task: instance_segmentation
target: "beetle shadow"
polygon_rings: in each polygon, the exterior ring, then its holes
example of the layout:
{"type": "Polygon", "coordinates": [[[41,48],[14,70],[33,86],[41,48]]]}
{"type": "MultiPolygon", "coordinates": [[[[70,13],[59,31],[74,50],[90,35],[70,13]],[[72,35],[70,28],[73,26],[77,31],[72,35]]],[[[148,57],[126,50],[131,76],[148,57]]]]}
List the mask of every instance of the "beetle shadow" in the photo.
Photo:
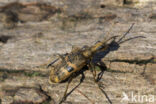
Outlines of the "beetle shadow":
{"type": "Polygon", "coordinates": [[[124,43],[131,40],[138,38],[147,38],[143,36],[138,36],[126,39],[127,40],[123,40],[133,27],[134,25],[134,23],[133,23],[130,28],[126,31],[120,39],[118,39],[118,41],[115,40],[116,38],[110,43],[108,44],[108,48],[106,50],[98,52],[95,54],[92,61],[95,65],[99,62],[101,62],[102,57],[103,58],[108,54],[113,51],[117,51],[120,47],[120,44],[124,43]]]}
{"type": "Polygon", "coordinates": [[[120,48],[120,46],[121,44],[134,39],[139,38],[146,38],[142,36],[138,36],[131,38],[121,41],[122,40],[120,39],[124,37],[122,37],[119,39],[120,41],[116,42],[115,40],[113,41],[109,44],[107,49],[106,50],[95,53],[95,55],[93,57],[92,62],[94,65],[99,67],[101,72],[97,74],[99,75],[98,76],[96,80],[99,81],[100,81],[100,80],[102,77],[104,73],[104,71],[108,70],[108,69],[104,62],[100,61],[105,57],[107,57],[105,56],[111,52],[116,51],[120,48]]]}

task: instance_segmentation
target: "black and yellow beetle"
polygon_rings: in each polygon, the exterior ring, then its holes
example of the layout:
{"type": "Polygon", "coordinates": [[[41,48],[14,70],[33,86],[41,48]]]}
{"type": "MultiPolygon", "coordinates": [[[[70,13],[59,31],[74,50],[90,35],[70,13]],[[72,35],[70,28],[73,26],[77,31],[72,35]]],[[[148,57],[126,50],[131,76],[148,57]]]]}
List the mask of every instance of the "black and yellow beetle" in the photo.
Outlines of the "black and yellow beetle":
{"type": "MultiPolygon", "coordinates": [[[[108,39],[104,39],[103,41],[98,41],[100,42],[95,43],[95,45],[88,47],[89,46],[85,46],[82,48],[73,48],[71,52],[67,54],[63,55],[59,55],[59,58],[49,64],[47,67],[51,69],[50,75],[49,80],[50,78],[50,82],[57,83],[59,83],[69,78],[72,78],[73,73],[80,71],[85,65],[89,64],[88,61],[91,61],[93,58],[94,54],[101,51],[110,50],[110,47],[112,47],[112,45],[117,45],[114,47],[119,48],[119,44],[120,44],[126,41],[121,41],[132,28],[134,24],[132,24],[132,25],[128,31],[122,36],[121,37],[117,42],[116,39],[119,36],[114,36],[108,39]]],[[[63,98],[60,102],[59,104],[60,104],[66,99],[66,95],[69,84],[72,81],[69,81],[64,94],[63,98]]],[[[97,74],[93,73],[94,79],[96,83],[95,76],[97,74]]],[[[101,91],[103,90],[100,88],[100,84],[97,83],[101,91]]],[[[136,37],[135,38],[140,38],[138,37],[140,36],[136,37]]],[[[130,39],[126,39],[128,40],[132,39],[131,38],[130,39]]],[[[117,50],[116,48],[115,50],[117,50]]]]}
{"type": "MultiPolygon", "coordinates": [[[[99,42],[98,42],[94,45],[90,47],[84,46],[86,47],[80,48],[73,48],[72,52],[67,54],[63,56],[59,56],[61,60],[57,65],[51,67],[49,66],[51,65],[47,66],[51,68],[50,77],[50,81],[54,83],[58,83],[63,81],[70,77],[72,73],[74,73],[80,71],[86,64],[87,66],[88,60],[92,60],[91,59],[95,53],[101,50],[108,49],[106,48],[110,45],[108,44],[106,44],[106,40],[103,41],[99,42]]],[[[113,39],[113,41],[116,36],[115,36],[110,39],[109,40],[113,39]]]]}

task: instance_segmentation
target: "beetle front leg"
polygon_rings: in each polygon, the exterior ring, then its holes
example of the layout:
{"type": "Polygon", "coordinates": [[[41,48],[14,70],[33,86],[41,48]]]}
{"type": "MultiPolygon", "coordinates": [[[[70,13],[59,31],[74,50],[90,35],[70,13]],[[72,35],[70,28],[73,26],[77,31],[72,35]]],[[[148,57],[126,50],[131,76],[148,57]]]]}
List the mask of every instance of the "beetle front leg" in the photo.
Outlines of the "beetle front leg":
{"type": "Polygon", "coordinates": [[[61,60],[66,60],[64,58],[67,54],[68,53],[62,55],[60,54],[56,54],[57,57],[59,57],[54,60],[53,58],[48,61],[48,62],[44,64],[45,66],[46,64],[47,68],[51,66],[60,59],[59,58],[63,59],[61,60]]]}
{"type": "Polygon", "coordinates": [[[38,66],[36,66],[36,68],[45,69],[49,68],[51,66],[60,59],[58,58],[60,57],[53,59],[55,58],[51,56],[48,61],[38,66]]]}

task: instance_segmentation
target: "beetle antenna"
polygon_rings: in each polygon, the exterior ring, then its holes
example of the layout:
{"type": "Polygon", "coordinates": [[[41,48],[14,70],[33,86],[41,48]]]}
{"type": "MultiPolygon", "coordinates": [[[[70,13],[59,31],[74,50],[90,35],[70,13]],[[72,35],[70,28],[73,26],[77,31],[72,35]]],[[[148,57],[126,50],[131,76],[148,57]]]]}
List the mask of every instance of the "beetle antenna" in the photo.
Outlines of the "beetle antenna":
{"type": "Polygon", "coordinates": [[[123,35],[117,42],[118,43],[120,43],[123,38],[125,38],[125,37],[130,31],[133,27],[135,23],[132,23],[131,27],[130,27],[126,33],[124,34],[123,35]]]}

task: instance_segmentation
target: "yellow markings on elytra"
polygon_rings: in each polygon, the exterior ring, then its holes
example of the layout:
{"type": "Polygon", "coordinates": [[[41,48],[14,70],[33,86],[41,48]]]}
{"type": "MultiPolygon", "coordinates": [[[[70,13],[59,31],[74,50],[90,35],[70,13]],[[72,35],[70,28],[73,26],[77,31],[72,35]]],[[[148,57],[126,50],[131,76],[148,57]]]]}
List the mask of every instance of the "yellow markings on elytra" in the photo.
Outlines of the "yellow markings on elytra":
{"type": "Polygon", "coordinates": [[[58,77],[55,77],[55,82],[58,83],[59,81],[58,77]]]}

